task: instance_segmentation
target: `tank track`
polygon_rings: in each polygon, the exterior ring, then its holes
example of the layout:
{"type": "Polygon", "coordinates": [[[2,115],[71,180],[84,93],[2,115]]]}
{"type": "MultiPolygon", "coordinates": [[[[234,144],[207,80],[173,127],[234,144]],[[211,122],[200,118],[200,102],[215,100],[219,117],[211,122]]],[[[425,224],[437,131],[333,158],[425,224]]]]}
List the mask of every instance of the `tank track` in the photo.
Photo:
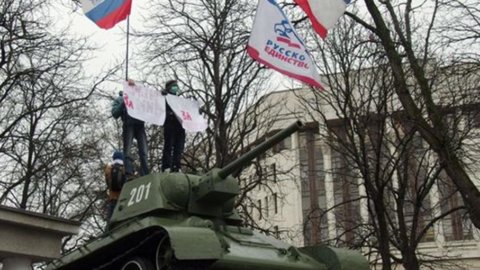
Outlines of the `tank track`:
{"type": "MultiPolygon", "coordinates": [[[[157,247],[161,241],[167,238],[168,248],[170,244],[166,232],[160,229],[148,230],[138,232],[135,235],[120,241],[115,246],[111,246],[103,252],[99,251],[94,254],[70,265],[59,268],[57,270],[83,270],[87,269],[96,270],[122,270],[122,265],[133,258],[143,258],[149,261],[152,265],[157,265],[157,247]],[[132,246],[132,242],[137,244],[132,246]]],[[[180,261],[173,257],[173,251],[171,251],[172,257],[169,262],[158,269],[154,266],[151,270],[208,270],[214,261],[199,260],[185,261],[180,261]]],[[[138,270],[144,270],[140,268],[138,270]]],[[[145,269],[150,270],[150,268],[145,269]]]]}

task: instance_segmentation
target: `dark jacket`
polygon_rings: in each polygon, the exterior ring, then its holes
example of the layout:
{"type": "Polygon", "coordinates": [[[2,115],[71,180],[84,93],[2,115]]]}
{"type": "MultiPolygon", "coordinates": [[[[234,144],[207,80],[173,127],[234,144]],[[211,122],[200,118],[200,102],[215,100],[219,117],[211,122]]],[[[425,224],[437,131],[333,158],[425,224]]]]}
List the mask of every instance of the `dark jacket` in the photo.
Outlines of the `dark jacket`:
{"type": "MultiPolygon", "coordinates": [[[[179,125],[180,123],[177,118],[175,114],[169,105],[167,101],[166,104],[166,121],[173,121],[178,123],[179,125]]],[[[162,90],[162,95],[166,96],[167,94],[171,94],[166,91],[167,90],[162,90]]]]}

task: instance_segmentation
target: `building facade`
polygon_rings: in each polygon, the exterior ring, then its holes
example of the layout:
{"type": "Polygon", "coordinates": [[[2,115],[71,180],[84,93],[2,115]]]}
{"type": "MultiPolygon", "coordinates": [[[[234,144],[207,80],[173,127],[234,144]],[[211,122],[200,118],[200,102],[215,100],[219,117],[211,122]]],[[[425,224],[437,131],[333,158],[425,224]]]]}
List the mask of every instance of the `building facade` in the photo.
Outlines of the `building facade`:
{"type": "MultiPolygon", "coordinates": [[[[373,231],[377,228],[375,197],[372,193],[376,189],[368,184],[382,179],[388,179],[383,186],[382,193],[389,230],[392,236],[390,248],[392,257],[402,256],[396,245],[396,237],[401,238],[399,231],[405,230],[405,237],[418,237],[418,246],[415,251],[422,264],[438,269],[480,269],[480,233],[467,219],[462,208],[462,200],[455,187],[438,165],[435,156],[418,134],[413,132],[408,136],[410,127],[400,120],[389,121],[385,137],[387,142],[376,150],[375,141],[379,141],[375,119],[371,121],[369,144],[363,146],[368,160],[378,158],[377,162],[386,169],[380,171],[362,172],[365,168],[346,147],[330,140],[352,136],[345,128],[345,119],[340,119],[326,107],[321,113],[304,106],[304,100],[312,98],[310,89],[297,89],[272,93],[267,97],[268,103],[283,107],[270,131],[278,130],[296,119],[302,120],[305,125],[301,130],[277,145],[263,161],[263,166],[274,181],[274,185],[258,187],[253,194],[252,214],[265,231],[298,246],[305,246],[327,243],[331,245],[361,249],[378,268],[378,242],[373,231]],[[365,179],[365,175],[375,175],[376,179],[365,179]],[[408,138],[407,142],[399,141],[399,137],[408,138]],[[379,177],[380,173],[390,175],[379,177]]],[[[356,136],[354,143],[362,141],[356,136]]],[[[352,146],[362,148],[360,143],[352,146]]]]}

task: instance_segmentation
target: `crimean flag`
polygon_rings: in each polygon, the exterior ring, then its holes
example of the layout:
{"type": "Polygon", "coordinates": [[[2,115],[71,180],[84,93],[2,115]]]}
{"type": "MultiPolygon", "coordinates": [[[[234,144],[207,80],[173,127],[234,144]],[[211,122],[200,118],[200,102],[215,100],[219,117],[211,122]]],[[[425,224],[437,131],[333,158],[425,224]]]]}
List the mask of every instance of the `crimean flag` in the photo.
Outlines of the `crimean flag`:
{"type": "Polygon", "coordinates": [[[105,29],[109,29],[119,22],[125,19],[130,14],[131,8],[132,0],[81,0],[82,8],[86,16],[95,23],[101,28],[105,29]]]}
{"type": "Polygon", "coordinates": [[[250,56],[258,62],[283,74],[318,88],[324,89],[321,83],[320,78],[313,61],[305,47],[303,42],[296,32],[293,26],[275,0],[259,0],[257,11],[252,31],[248,42],[247,51],[250,56]]]}
{"type": "Polygon", "coordinates": [[[299,5],[307,15],[309,18],[315,31],[323,38],[326,38],[329,29],[333,28],[335,24],[345,11],[347,4],[349,4],[351,0],[295,0],[295,3],[299,5]]]}

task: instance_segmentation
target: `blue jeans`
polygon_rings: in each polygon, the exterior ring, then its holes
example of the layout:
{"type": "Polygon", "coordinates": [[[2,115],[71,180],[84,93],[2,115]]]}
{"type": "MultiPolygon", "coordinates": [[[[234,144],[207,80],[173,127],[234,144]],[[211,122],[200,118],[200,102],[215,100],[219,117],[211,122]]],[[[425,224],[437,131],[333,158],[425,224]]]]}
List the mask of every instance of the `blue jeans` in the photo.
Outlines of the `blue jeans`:
{"type": "Polygon", "coordinates": [[[107,222],[109,221],[114,211],[115,207],[117,203],[117,200],[108,200],[106,205],[107,215],[107,222]]]}
{"type": "Polygon", "coordinates": [[[162,172],[169,168],[173,172],[178,172],[181,166],[180,163],[182,155],[184,150],[185,138],[186,136],[185,131],[175,116],[167,117],[164,126],[164,145],[162,159],[162,172]]]}
{"type": "Polygon", "coordinates": [[[145,130],[143,122],[142,124],[123,124],[123,140],[125,164],[125,171],[127,176],[134,175],[133,163],[133,159],[131,154],[131,150],[134,137],[137,143],[139,156],[140,160],[141,170],[139,173],[141,176],[145,175],[149,173],[147,161],[148,159],[147,153],[148,154],[147,140],[145,130]]]}

